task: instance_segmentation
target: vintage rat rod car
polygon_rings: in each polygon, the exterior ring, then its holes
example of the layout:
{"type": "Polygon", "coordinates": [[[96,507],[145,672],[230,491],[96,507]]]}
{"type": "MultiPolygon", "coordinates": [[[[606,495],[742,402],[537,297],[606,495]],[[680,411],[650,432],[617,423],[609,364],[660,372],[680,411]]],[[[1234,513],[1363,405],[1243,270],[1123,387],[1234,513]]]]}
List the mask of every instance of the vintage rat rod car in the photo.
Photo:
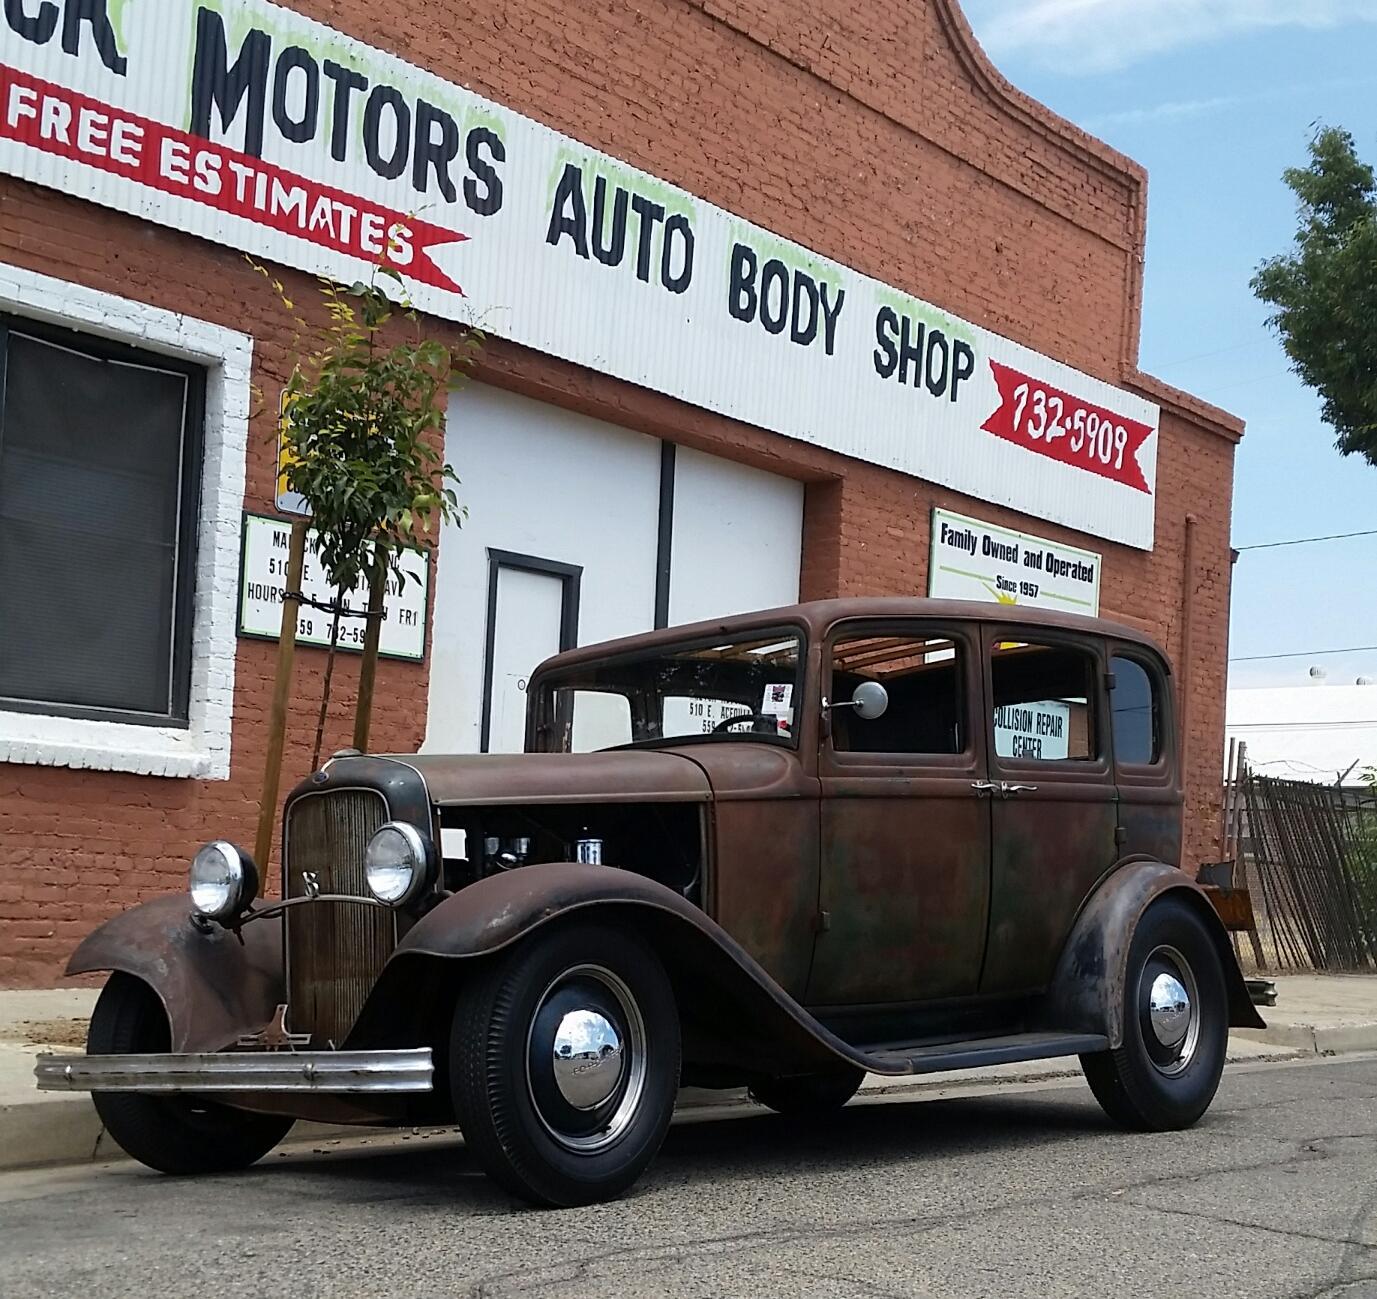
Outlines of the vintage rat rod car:
{"type": "Polygon", "coordinates": [[[660,1147],[680,1083],[749,1089],[758,1102],[789,1115],[843,1106],[867,1072],[896,1075],[1075,1054],[1107,1115],[1131,1129],[1180,1129],[1204,1113],[1219,1083],[1229,1025],[1260,1025],[1223,928],[1202,891],[1178,867],[1183,803],[1169,664],[1152,642],[1124,626],[1067,615],[917,599],[824,601],[643,635],[559,654],[532,675],[523,755],[338,756],[292,791],[284,806],[282,900],[259,900],[259,869],[243,850],[217,840],[196,854],[187,895],[156,899],[113,919],[79,946],[68,972],[112,971],[91,1021],[87,1054],[42,1057],[40,1087],[90,1090],[110,1134],[130,1155],[159,1170],[186,1173],[246,1167],[272,1149],[296,1118],[366,1124],[458,1123],[476,1160],[507,1189],[538,1203],[569,1206],[622,1193],[660,1147]]]}

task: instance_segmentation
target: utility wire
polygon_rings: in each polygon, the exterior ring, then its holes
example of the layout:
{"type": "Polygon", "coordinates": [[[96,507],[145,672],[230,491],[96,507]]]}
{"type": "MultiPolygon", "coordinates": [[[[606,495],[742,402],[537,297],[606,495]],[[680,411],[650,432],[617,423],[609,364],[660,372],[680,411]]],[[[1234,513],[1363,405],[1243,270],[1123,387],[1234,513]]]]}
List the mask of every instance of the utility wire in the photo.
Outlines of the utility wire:
{"type": "Polygon", "coordinates": [[[1377,645],[1324,649],[1311,651],[1262,655],[1231,657],[1228,662],[1247,662],[1309,657],[1377,651],[1377,645]]]}
{"type": "Polygon", "coordinates": [[[1275,548],[1377,535],[1377,529],[1306,538],[1234,547],[1240,551],[1246,551],[1270,548],[1275,548]]]}

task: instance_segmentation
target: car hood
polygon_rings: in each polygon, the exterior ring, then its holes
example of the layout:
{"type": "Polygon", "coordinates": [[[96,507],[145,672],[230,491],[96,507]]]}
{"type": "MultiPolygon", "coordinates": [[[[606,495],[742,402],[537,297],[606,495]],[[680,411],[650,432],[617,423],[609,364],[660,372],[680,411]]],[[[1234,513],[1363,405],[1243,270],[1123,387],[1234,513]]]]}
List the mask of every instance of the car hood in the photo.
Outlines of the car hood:
{"type": "Polygon", "coordinates": [[[405,755],[394,759],[415,769],[425,780],[432,802],[438,805],[476,804],[571,803],[708,801],[711,790],[703,769],[683,755],[657,750],[625,750],[576,754],[405,755]]]}

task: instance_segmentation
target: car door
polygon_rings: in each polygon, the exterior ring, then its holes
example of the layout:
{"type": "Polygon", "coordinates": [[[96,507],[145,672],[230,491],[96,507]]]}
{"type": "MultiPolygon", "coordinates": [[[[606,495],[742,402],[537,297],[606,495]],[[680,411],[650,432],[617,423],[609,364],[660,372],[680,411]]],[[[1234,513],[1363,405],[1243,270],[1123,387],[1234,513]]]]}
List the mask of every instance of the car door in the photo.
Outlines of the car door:
{"type": "Polygon", "coordinates": [[[985,631],[986,732],[990,753],[990,775],[997,788],[992,800],[992,860],[989,939],[980,989],[983,994],[1021,994],[1046,987],[1072,922],[1085,897],[1116,860],[1117,796],[1112,767],[1105,690],[1104,650],[1097,638],[1043,628],[991,625],[985,631]]]}
{"type": "Polygon", "coordinates": [[[985,741],[981,728],[970,723],[981,715],[979,641],[966,626],[927,620],[843,623],[834,628],[823,646],[822,689],[835,702],[820,740],[820,917],[807,1003],[818,1008],[892,1005],[957,997],[976,992],[985,942],[989,893],[989,802],[981,787],[986,781],[985,741]],[[879,681],[889,694],[888,710],[878,719],[865,720],[843,705],[861,681],[879,681]]]}

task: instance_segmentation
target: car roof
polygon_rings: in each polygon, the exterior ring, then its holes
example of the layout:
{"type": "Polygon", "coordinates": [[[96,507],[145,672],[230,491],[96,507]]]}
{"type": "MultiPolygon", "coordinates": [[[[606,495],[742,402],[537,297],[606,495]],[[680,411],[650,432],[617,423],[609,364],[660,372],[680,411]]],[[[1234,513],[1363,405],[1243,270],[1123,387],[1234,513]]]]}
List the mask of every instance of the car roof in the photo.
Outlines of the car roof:
{"type": "Polygon", "coordinates": [[[1167,655],[1149,635],[1127,625],[1109,620],[1051,610],[1013,606],[993,602],[945,600],[915,597],[852,597],[817,600],[664,628],[568,650],[542,663],[540,671],[579,665],[619,655],[637,653],[700,638],[729,637],[745,632],[800,623],[812,638],[822,637],[837,621],[922,617],[956,622],[991,623],[1076,632],[1140,645],[1154,652],[1169,667],[1167,655]]]}

